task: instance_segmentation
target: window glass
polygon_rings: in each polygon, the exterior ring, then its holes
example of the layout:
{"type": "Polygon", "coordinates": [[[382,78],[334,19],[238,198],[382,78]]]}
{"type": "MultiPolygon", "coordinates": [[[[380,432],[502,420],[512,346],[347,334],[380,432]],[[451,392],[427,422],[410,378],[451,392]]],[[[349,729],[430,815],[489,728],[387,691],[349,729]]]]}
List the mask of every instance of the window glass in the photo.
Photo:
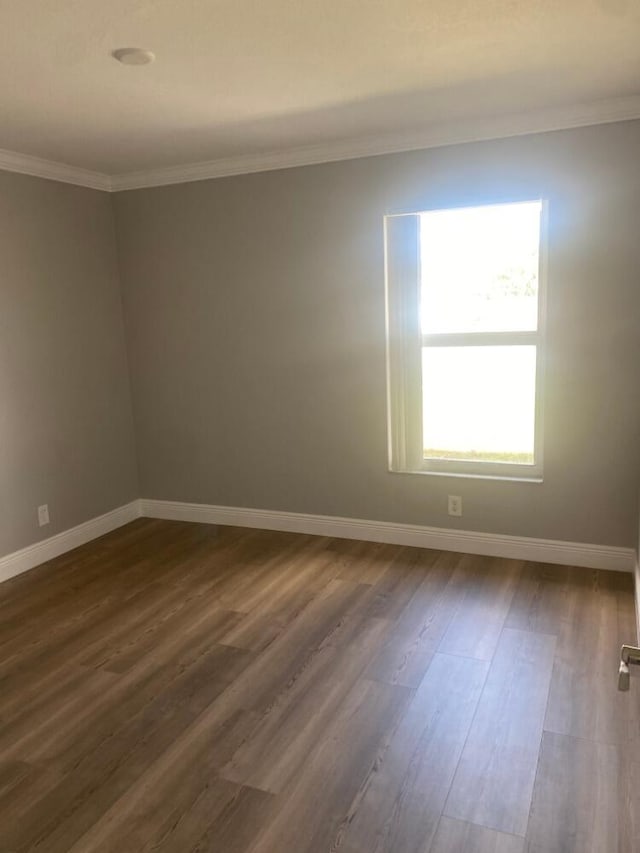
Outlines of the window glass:
{"type": "Polygon", "coordinates": [[[440,459],[532,464],[534,460],[535,391],[536,387],[536,346],[513,346],[425,347],[422,353],[423,453],[424,459],[440,459]]]}
{"type": "Polygon", "coordinates": [[[423,334],[475,332],[535,331],[538,323],[538,266],[541,202],[522,203],[435,211],[420,213],[421,303],[421,326],[423,334]]]}

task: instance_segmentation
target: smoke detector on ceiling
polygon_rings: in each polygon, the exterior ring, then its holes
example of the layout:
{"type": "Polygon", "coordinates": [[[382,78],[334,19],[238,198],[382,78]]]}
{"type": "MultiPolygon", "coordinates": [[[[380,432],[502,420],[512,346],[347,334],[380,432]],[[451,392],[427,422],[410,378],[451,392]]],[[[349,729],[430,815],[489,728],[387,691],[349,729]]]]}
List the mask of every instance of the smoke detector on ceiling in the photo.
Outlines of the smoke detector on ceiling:
{"type": "Polygon", "coordinates": [[[127,47],[114,50],[111,55],[121,63],[127,65],[145,65],[155,61],[155,54],[150,50],[132,47],[127,47]]]}

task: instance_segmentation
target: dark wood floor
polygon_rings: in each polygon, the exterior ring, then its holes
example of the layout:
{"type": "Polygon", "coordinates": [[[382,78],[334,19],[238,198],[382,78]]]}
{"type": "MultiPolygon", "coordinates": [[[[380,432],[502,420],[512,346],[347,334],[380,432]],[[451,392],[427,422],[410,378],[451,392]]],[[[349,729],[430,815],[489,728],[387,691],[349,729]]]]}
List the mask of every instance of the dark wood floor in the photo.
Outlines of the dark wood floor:
{"type": "Polygon", "coordinates": [[[140,520],[0,587],[0,853],[143,853],[601,853],[640,852],[640,679],[626,695],[615,690],[619,645],[636,638],[631,576],[367,543],[148,520],[140,520]]]}

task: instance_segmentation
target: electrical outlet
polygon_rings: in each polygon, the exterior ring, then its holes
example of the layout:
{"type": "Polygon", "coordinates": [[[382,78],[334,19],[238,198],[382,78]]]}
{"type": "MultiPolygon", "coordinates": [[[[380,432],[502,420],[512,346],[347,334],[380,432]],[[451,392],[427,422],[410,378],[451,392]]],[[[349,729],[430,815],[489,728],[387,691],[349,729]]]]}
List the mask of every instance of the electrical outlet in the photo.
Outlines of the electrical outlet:
{"type": "Polygon", "coordinates": [[[461,496],[449,495],[448,498],[448,514],[451,516],[455,516],[459,517],[462,516],[462,500],[461,496]]]}
{"type": "Polygon", "coordinates": [[[48,505],[46,504],[38,507],[37,514],[38,512],[38,518],[39,526],[43,526],[49,524],[49,514],[48,505]]]}

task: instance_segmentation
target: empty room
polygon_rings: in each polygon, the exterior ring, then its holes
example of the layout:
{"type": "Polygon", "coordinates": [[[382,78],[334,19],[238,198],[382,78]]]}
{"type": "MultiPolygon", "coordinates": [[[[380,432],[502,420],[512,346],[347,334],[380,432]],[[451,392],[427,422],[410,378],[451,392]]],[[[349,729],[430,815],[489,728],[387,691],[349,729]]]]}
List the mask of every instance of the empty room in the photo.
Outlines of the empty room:
{"type": "Polygon", "coordinates": [[[174,0],[0,2],[0,853],[640,853],[640,4],[634,0],[345,0],[337,2],[174,0]]]}

